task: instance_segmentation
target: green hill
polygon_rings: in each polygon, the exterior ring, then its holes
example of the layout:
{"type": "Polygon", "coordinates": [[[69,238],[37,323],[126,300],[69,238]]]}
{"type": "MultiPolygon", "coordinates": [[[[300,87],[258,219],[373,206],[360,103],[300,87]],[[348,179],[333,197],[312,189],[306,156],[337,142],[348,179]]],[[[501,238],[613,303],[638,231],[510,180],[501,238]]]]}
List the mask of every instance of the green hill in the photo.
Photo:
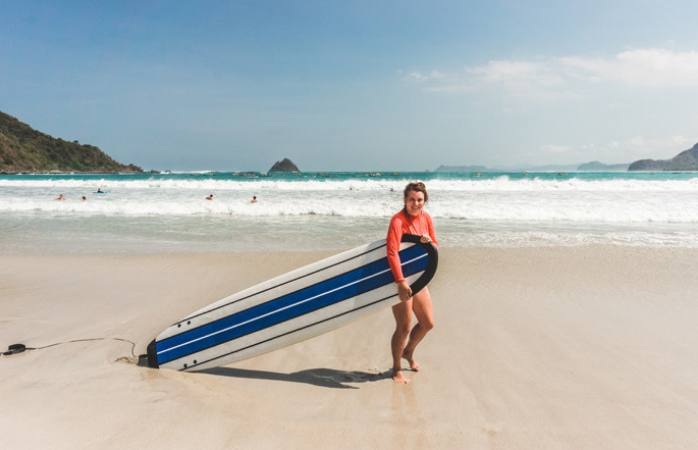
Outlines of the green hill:
{"type": "Polygon", "coordinates": [[[115,161],[96,146],[81,144],[77,141],[69,142],[37,131],[28,125],[7,114],[0,111],[0,173],[37,172],[87,172],[91,173],[142,172],[141,168],[132,164],[124,165],[115,161]]]}

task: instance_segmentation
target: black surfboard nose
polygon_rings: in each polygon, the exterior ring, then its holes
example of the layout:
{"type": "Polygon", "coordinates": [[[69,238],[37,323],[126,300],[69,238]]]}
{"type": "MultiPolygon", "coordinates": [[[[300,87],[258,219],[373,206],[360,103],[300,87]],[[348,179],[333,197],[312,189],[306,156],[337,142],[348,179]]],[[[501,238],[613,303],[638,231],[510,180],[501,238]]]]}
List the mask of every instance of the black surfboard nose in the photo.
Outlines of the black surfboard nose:
{"type": "Polygon", "coordinates": [[[152,368],[159,368],[159,365],[157,357],[156,344],[155,338],[147,347],[147,358],[148,366],[152,368]]]}

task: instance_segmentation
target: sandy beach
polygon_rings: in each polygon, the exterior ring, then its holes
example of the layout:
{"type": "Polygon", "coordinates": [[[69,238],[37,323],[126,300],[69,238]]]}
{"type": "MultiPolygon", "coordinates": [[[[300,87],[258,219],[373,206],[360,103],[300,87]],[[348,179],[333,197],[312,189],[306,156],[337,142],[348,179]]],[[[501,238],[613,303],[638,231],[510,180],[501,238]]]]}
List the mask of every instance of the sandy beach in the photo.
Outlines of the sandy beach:
{"type": "Polygon", "coordinates": [[[394,322],[389,310],[312,340],[236,364],[198,374],[146,368],[136,362],[150,341],[169,324],[205,305],[264,280],[329,255],[325,253],[259,253],[0,256],[0,350],[18,342],[39,349],[0,358],[0,447],[5,449],[270,448],[670,449],[692,448],[698,440],[698,351],[696,249],[607,246],[442,249],[439,271],[430,287],[435,303],[436,327],[418,349],[419,373],[406,372],[411,384],[398,387],[387,375],[390,364],[389,340],[394,322]]]}

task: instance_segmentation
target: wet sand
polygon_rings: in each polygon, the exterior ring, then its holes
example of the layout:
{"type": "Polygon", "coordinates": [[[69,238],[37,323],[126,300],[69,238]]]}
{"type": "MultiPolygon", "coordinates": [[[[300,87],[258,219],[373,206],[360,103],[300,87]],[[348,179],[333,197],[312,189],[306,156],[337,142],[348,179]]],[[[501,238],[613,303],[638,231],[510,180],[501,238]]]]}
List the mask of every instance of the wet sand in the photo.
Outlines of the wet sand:
{"type": "Polygon", "coordinates": [[[203,373],[185,373],[150,369],[136,364],[149,342],[169,324],[205,305],[271,277],[324,257],[327,253],[0,256],[0,351],[17,342],[32,347],[54,346],[0,358],[0,448],[16,449],[141,448],[409,448],[582,449],[691,448],[698,440],[698,354],[697,249],[595,246],[562,248],[496,248],[442,249],[439,271],[430,287],[435,302],[436,326],[416,351],[422,372],[406,372],[410,385],[396,386],[389,377],[392,318],[389,309],[331,333],[282,350],[203,373]]]}

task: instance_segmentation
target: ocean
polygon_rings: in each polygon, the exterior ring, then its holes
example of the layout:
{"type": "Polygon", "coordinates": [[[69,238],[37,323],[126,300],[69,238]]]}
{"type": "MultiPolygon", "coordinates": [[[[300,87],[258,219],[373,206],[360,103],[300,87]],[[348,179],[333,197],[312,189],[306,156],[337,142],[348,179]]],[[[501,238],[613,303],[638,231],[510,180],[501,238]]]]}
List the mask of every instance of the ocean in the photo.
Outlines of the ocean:
{"type": "Polygon", "coordinates": [[[407,173],[381,172],[274,174],[254,173],[192,172],[186,173],[94,175],[74,174],[46,175],[0,175],[0,254],[167,252],[336,251],[347,249],[384,237],[390,217],[402,207],[402,191],[407,181],[424,180],[430,195],[426,208],[433,218],[441,247],[496,247],[575,246],[597,244],[698,248],[698,173],[584,173],[453,173],[431,172],[407,173]],[[66,201],[54,200],[62,193],[66,201]],[[249,202],[255,195],[258,203],[249,202]],[[98,188],[108,193],[97,194],[98,188]]]}

